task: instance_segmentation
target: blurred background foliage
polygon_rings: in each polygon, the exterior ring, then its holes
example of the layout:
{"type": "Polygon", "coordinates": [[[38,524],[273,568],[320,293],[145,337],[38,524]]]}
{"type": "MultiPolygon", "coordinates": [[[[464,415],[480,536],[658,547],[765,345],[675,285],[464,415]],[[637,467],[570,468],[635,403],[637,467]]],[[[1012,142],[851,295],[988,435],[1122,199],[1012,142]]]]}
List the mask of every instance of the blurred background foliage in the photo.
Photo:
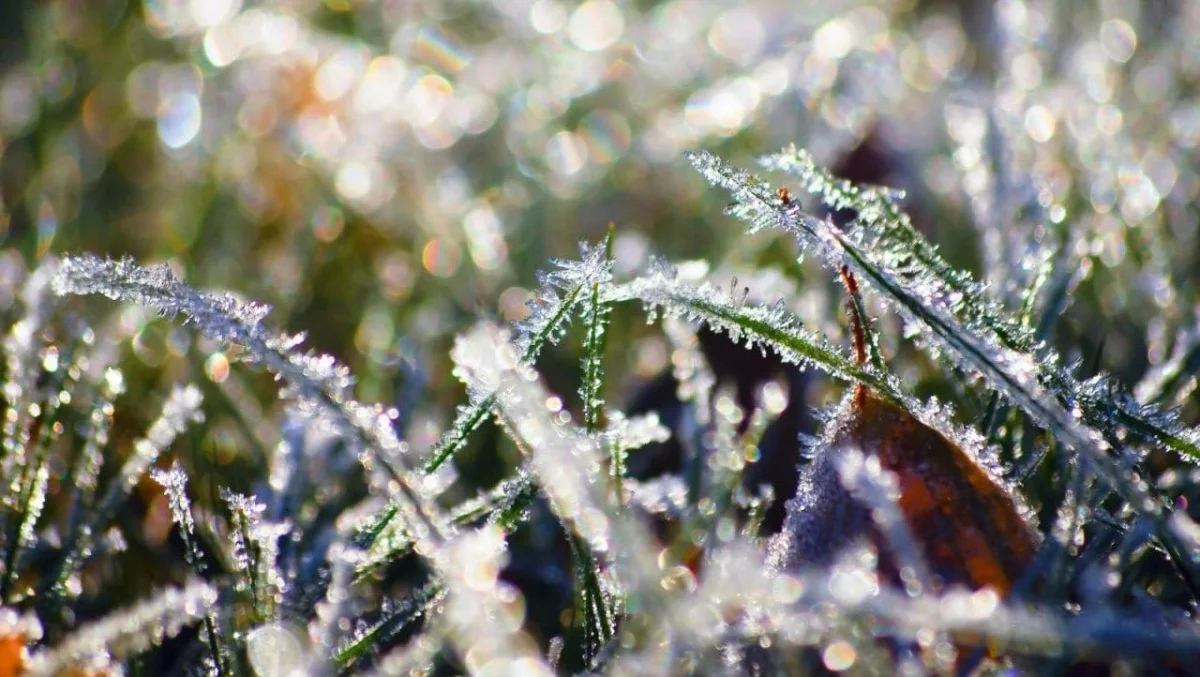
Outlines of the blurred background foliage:
{"type": "MultiPolygon", "coordinates": [[[[658,253],[675,260],[702,258],[729,269],[775,266],[797,283],[818,329],[843,338],[828,277],[794,264],[794,246],[767,233],[743,239],[740,225],[720,215],[725,203],[681,158],[685,149],[711,149],[737,162],[795,141],[845,177],[904,188],[917,224],[951,261],[995,282],[994,294],[1015,309],[1034,254],[1056,260],[1049,299],[1037,314],[1065,355],[1111,372],[1133,389],[1182,348],[1194,362],[1200,249],[1196,214],[1200,185],[1200,4],[1184,1],[1060,3],[1049,0],[855,2],[538,0],[479,2],[429,0],[6,0],[0,12],[0,279],[17,280],[44,253],[86,251],[170,264],[194,287],[228,289],[275,307],[268,323],[309,334],[309,344],[352,366],[361,400],[396,403],[411,447],[423,452],[436,440],[463,394],[446,357],[451,338],[479,317],[518,320],[549,256],[574,256],[579,240],[598,241],[614,222],[616,273],[630,273],[658,253]]],[[[142,431],[169,385],[190,377],[205,383],[209,423],[179,446],[200,472],[247,492],[280,433],[270,377],[229,366],[238,349],[201,344],[190,332],[127,307],[107,321],[122,344],[128,388],[117,409],[116,449],[142,431]]],[[[671,346],[636,314],[618,312],[609,342],[608,400],[623,408],[670,368],[671,346]]],[[[500,479],[517,455],[486,434],[457,460],[465,496],[500,479]]],[[[897,324],[883,325],[894,368],[920,392],[959,394],[953,380],[903,343],[897,324]]],[[[578,348],[570,340],[541,359],[542,374],[573,408],[578,384],[578,348]]],[[[1196,421],[1194,370],[1163,395],[1196,421]]],[[[0,306],[13,307],[13,285],[4,283],[0,306]]],[[[196,491],[215,497],[216,481],[196,491]]]]}

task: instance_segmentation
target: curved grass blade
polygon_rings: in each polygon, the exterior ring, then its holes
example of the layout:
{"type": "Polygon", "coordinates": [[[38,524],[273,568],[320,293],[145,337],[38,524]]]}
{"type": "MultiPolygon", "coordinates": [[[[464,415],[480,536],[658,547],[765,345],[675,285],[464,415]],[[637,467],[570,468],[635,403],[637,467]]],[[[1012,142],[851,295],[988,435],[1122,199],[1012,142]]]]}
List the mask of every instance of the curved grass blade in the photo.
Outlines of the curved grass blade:
{"type": "Polygon", "coordinates": [[[640,300],[646,305],[661,308],[667,313],[704,321],[713,329],[724,332],[735,342],[744,342],[748,346],[770,347],[786,363],[818,368],[841,380],[870,386],[883,396],[898,401],[903,400],[898,384],[883,374],[859,366],[840,349],[832,345],[822,336],[803,328],[799,320],[781,305],[765,306],[736,304],[725,298],[723,291],[710,283],[695,285],[679,280],[671,269],[661,266],[644,277],[613,287],[612,300],[640,300]]]}
{"type": "Polygon", "coordinates": [[[353,380],[348,369],[330,356],[302,352],[297,348],[304,337],[271,332],[260,324],[270,308],[260,304],[240,302],[229,294],[202,294],[179,281],[165,264],[145,269],[128,258],[116,262],[87,255],[65,258],[53,283],[57,294],[98,294],[152,308],[165,315],[181,314],[203,334],[217,341],[244,345],[248,359],[260,363],[287,384],[280,396],[295,403],[302,412],[318,416],[366,454],[363,463],[369,471],[380,465],[399,489],[393,499],[418,537],[429,541],[431,553],[446,537],[448,525],[438,509],[418,492],[407,468],[392,465],[403,460],[405,448],[397,438],[390,417],[379,408],[362,404],[350,397],[353,380]]]}

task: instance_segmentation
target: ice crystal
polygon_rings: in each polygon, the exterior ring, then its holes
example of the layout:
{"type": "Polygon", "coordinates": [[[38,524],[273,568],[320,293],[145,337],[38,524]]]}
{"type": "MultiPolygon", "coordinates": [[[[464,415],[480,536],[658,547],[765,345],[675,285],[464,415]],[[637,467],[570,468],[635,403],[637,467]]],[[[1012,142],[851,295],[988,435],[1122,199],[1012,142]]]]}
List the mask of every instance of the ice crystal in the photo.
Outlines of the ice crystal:
{"type": "Polygon", "coordinates": [[[770,561],[772,568],[794,569],[802,565],[825,564],[856,540],[882,533],[902,585],[912,592],[929,588],[933,572],[948,582],[992,586],[1004,594],[1021,575],[1035,551],[1036,539],[1026,522],[1028,511],[986,463],[981,463],[982,439],[947,425],[945,412],[935,405],[908,408],[921,413],[920,417],[859,389],[849,392],[825,428],[813,461],[803,469],[796,497],[790,501],[783,531],[771,540],[770,561]],[[955,539],[962,556],[941,552],[930,544],[955,539]]]}
{"type": "Polygon", "coordinates": [[[189,545],[195,533],[195,523],[187,493],[188,476],[176,460],[169,469],[152,469],[151,475],[155,482],[162,486],[166,494],[173,522],[178,526],[184,539],[188,552],[189,563],[198,569],[198,573],[202,573],[204,569],[203,562],[194,558],[196,550],[189,545]]]}
{"type": "MultiPolygon", "coordinates": [[[[410,630],[413,624],[423,619],[434,618],[445,598],[445,585],[435,581],[427,584],[409,596],[399,601],[385,599],[381,607],[379,619],[371,624],[357,626],[352,637],[346,640],[334,655],[334,661],[344,669],[354,665],[359,660],[370,655],[374,648],[387,643],[397,635],[410,630]]],[[[436,646],[445,640],[440,627],[434,623],[430,623],[426,631],[409,643],[430,644],[436,646]]]]}
{"type": "MultiPolygon", "coordinates": [[[[613,231],[611,227],[603,245],[604,262],[601,270],[595,270],[593,249],[581,243],[583,266],[593,266],[592,270],[585,271],[585,279],[591,279],[591,286],[582,305],[581,319],[586,328],[586,335],[584,339],[582,367],[582,382],[579,393],[581,398],[583,413],[583,427],[589,432],[597,431],[603,417],[604,355],[611,304],[604,302],[602,295],[611,279],[613,231]]],[[[619,478],[623,476],[618,456],[614,456],[614,477],[619,478]]]]}
{"type": "Polygon", "coordinates": [[[545,343],[557,344],[566,328],[566,324],[577,305],[584,303],[586,296],[597,285],[605,285],[611,281],[611,263],[606,245],[591,245],[580,241],[580,260],[556,259],[551,260],[556,269],[538,274],[538,289],[529,305],[531,314],[517,325],[514,341],[525,361],[531,361],[545,343]]]}
{"type": "Polygon", "coordinates": [[[1200,438],[1195,422],[1200,353],[1195,304],[1198,113],[1196,3],[1003,1],[953,12],[940,3],[819,3],[799,11],[782,2],[489,2],[411,13],[404,2],[228,2],[146,2],[143,13],[113,11],[130,3],[30,3],[34,40],[17,40],[15,67],[0,74],[1,193],[0,314],[7,318],[0,451],[0,603],[0,674],[362,674],[805,674],[943,674],[1006,671],[1184,672],[1200,653],[1194,610],[1200,583],[1200,530],[1194,522],[1200,438]],[[365,391],[390,402],[359,403],[348,368],[266,323],[267,306],[188,289],[168,269],[77,256],[63,261],[54,288],[134,301],[200,329],[200,342],[132,313],[114,312],[97,350],[76,350],[79,323],[52,315],[49,251],[90,239],[114,251],[170,252],[209,280],[261,269],[289,323],[351,300],[320,338],[343,348],[360,303],[368,304],[353,339],[365,391]],[[940,495],[926,514],[975,523],[977,534],[931,535],[907,514],[939,469],[926,454],[886,468],[879,451],[907,435],[859,434],[875,423],[898,424],[956,450],[973,493],[1025,494],[1047,522],[1044,547],[1012,590],[960,590],[938,559],[977,556],[995,515],[940,495]],[[670,173],[681,148],[800,133],[815,153],[789,149],[762,159],[763,169],[790,175],[796,197],[701,152],[692,158],[709,179],[733,191],[732,215],[798,238],[800,255],[861,281],[873,306],[851,289],[848,314],[867,333],[852,355],[839,341],[837,305],[811,267],[784,260],[781,276],[760,272],[789,255],[774,236],[727,242],[701,225],[697,195],[670,173]],[[130,406],[216,343],[232,344],[205,365],[210,422],[196,437],[200,456],[159,472],[180,534],[141,533],[129,486],[163,459],[179,431],[155,426],[130,448],[124,417],[112,428],[116,358],[130,355],[130,406]],[[509,335],[488,326],[460,337],[453,359],[468,399],[447,428],[442,345],[467,307],[501,287],[507,316],[528,258],[610,215],[631,221],[625,234],[537,276],[530,315],[509,335]],[[216,585],[164,620],[206,626],[166,643],[152,620],[102,615],[179,567],[181,536],[189,562],[203,549],[230,554],[204,572],[216,585]],[[699,326],[817,374],[786,368],[790,406],[765,397],[755,406],[720,389],[727,370],[697,339],[699,326]],[[803,464],[786,531],[761,548],[746,465],[769,475],[799,452],[803,464]],[[836,410],[816,443],[793,445],[812,405],[833,395],[826,374],[871,399],[870,417],[836,410]],[[261,365],[281,382],[282,409],[228,371],[227,356],[261,365]],[[668,251],[704,252],[711,260],[641,267],[652,247],[640,231],[654,232],[668,251]],[[619,301],[638,301],[666,334],[608,319],[619,301]],[[562,374],[572,349],[534,366],[577,323],[580,373],[562,374]],[[116,622],[160,648],[133,663],[116,622]],[[651,441],[653,457],[628,478],[624,454],[651,441]],[[902,191],[839,179],[834,173],[912,187],[912,220],[902,191]],[[968,224],[945,256],[920,231],[947,233],[968,224]],[[32,255],[44,257],[18,302],[14,290],[32,255]],[[470,435],[495,417],[501,428],[465,454],[470,435]],[[626,421],[617,398],[633,391],[636,410],[655,414],[626,421]],[[172,62],[141,59],[147,39],[172,62]],[[575,393],[549,394],[543,383],[579,384],[575,393]],[[561,615],[575,575],[573,620],[561,615]],[[67,377],[86,355],[94,367],[67,377]]]}
{"type": "MultiPolygon", "coordinates": [[[[0,595],[11,601],[23,561],[37,540],[37,526],[42,516],[50,480],[52,456],[51,451],[64,431],[64,405],[68,403],[87,362],[86,350],[77,350],[70,364],[62,364],[63,355],[56,346],[47,346],[41,353],[40,366],[45,378],[44,394],[28,393],[30,419],[37,419],[38,431],[31,447],[17,463],[10,467],[14,475],[2,478],[8,489],[4,496],[13,509],[5,512],[2,522],[5,530],[4,549],[4,577],[0,585],[0,595]]],[[[77,347],[84,348],[89,342],[89,336],[85,335],[77,347]]]]}
{"type": "Polygon", "coordinates": [[[671,474],[643,481],[631,482],[632,486],[628,499],[629,504],[653,515],[660,515],[675,519],[683,518],[688,508],[688,486],[682,476],[671,474]]]}
{"type": "Polygon", "coordinates": [[[473,498],[460,502],[452,516],[455,522],[462,524],[471,524],[481,519],[490,518],[495,519],[503,510],[503,506],[522,494],[530,493],[530,478],[526,467],[518,467],[511,476],[473,498]]]}
{"type": "MultiPolygon", "coordinates": [[[[163,488],[167,498],[172,520],[178,528],[184,547],[186,560],[196,575],[204,575],[207,566],[197,541],[195,521],[187,492],[188,476],[176,459],[169,469],[151,469],[151,476],[163,488]]],[[[228,659],[225,649],[216,628],[217,621],[214,609],[208,607],[202,611],[205,630],[205,640],[209,647],[211,658],[218,673],[223,672],[228,659]]]]}
{"type": "Polygon", "coordinates": [[[670,436],[670,430],[662,424],[656,412],[628,417],[617,410],[609,413],[609,424],[601,434],[605,446],[610,453],[634,451],[652,443],[665,442],[670,436]]]}
{"type": "Polygon", "coordinates": [[[680,279],[676,270],[659,265],[644,276],[613,288],[614,300],[637,299],[650,306],[660,307],[670,315],[692,320],[701,320],[713,328],[727,334],[735,343],[743,343],[747,348],[772,349],[785,363],[816,367],[845,380],[866,383],[886,392],[895,392],[898,388],[880,375],[866,371],[858,366],[839,348],[832,345],[822,336],[806,329],[795,315],[779,303],[768,306],[731,303],[725,290],[708,283],[695,284],[680,279]]]}
{"type": "MultiPolygon", "coordinates": [[[[580,242],[582,259],[578,261],[556,259],[551,262],[558,267],[554,271],[538,273],[538,290],[528,304],[531,312],[529,316],[517,324],[515,341],[523,364],[533,364],[544,345],[557,343],[564,334],[578,306],[582,305],[588,292],[592,292],[597,310],[606,298],[602,293],[611,279],[611,263],[604,247],[580,242]]],[[[426,470],[431,472],[464,447],[470,435],[487,419],[495,402],[490,391],[484,389],[471,393],[471,403],[458,409],[454,421],[432,450],[426,470]]],[[[600,337],[602,316],[593,311],[590,319],[597,330],[596,338],[600,337]]]]}
{"type": "Polygon", "coordinates": [[[836,454],[819,453],[801,471],[796,495],[787,502],[787,516],[780,533],[771,540],[768,549],[767,566],[774,571],[784,571],[802,562],[818,566],[832,563],[837,555],[862,538],[871,525],[870,510],[854,498],[841,481],[836,454]]]}
{"type": "MultiPolygon", "coordinates": [[[[457,340],[452,355],[456,365],[455,373],[466,382],[469,392],[493,394],[507,424],[516,436],[528,445],[531,467],[548,489],[561,492],[557,497],[563,504],[558,507],[565,516],[577,516],[582,512],[590,494],[586,487],[591,481],[587,478],[600,476],[600,459],[595,443],[575,445],[580,441],[561,431],[559,426],[550,422],[549,411],[544,414],[546,397],[536,398],[529,387],[517,389],[518,385],[529,380],[527,368],[522,365],[507,334],[494,327],[483,326],[457,340]],[[558,441],[570,462],[566,463],[551,461],[545,453],[545,446],[558,441]],[[583,465],[578,471],[568,474],[567,470],[576,465],[583,465]],[[553,478],[544,477],[543,473],[553,473],[553,478]],[[564,480],[561,484],[551,480],[564,480]]],[[[599,534],[593,544],[603,551],[607,549],[607,533],[599,534]]]]}

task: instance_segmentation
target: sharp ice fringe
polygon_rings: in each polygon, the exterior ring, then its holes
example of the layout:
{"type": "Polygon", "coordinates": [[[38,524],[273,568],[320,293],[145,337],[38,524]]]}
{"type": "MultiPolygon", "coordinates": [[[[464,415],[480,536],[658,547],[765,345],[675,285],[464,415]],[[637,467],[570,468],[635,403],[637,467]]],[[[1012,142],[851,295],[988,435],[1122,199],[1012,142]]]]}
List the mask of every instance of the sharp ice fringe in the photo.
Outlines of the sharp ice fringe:
{"type": "Polygon", "coordinates": [[[564,333],[572,311],[576,306],[584,301],[583,294],[594,285],[606,286],[611,280],[611,266],[604,246],[580,242],[580,260],[551,259],[556,269],[538,274],[539,289],[529,303],[531,314],[517,325],[514,341],[525,361],[530,361],[545,342],[556,343],[564,333]]]}
{"type": "MultiPolygon", "coordinates": [[[[188,481],[187,475],[176,459],[169,469],[151,469],[151,477],[163,488],[167,498],[172,520],[180,530],[186,545],[190,542],[195,533],[195,523],[186,489],[188,481]]],[[[204,566],[195,556],[197,551],[188,546],[187,558],[189,563],[198,569],[197,573],[203,572],[204,566]]]]}
{"type": "MultiPolygon", "coordinates": [[[[584,301],[585,291],[598,284],[602,292],[607,289],[611,280],[611,266],[603,246],[593,246],[580,242],[582,261],[553,260],[557,270],[538,273],[539,288],[528,305],[532,313],[516,325],[517,336],[513,342],[518,348],[522,363],[532,364],[546,343],[556,344],[564,334],[576,308],[584,301]]],[[[469,390],[470,404],[458,408],[454,421],[432,450],[426,470],[433,471],[465,446],[469,437],[489,416],[494,403],[491,393],[485,389],[477,391],[469,390]]]]}
{"type": "MultiPolygon", "coordinates": [[[[436,619],[436,614],[444,600],[444,584],[435,580],[399,599],[386,598],[381,602],[379,617],[369,624],[357,623],[352,635],[348,637],[334,655],[334,660],[343,671],[354,667],[360,658],[373,654],[375,649],[404,632],[410,631],[415,623],[424,618],[436,619]]],[[[409,640],[409,645],[430,644],[436,648],[446,640],[441,630],[444,626],[431,621],[419,635],[409,640]]]]}
{"type": "Polygon", "coordinates": [[[667,442],[672,432],[661,423],[657,411],[626,418],[620,411],[609,411],[609,425],[601,434],[605,447],[611,451],[629,452],[639,449],[649,444],[667,442]]]}
{"type": "Polygon", "coordinates": [[[726,290],[708,283],[695,284],[681,279],[673,268],[660,264],[654,267],[643,276],[625,284],[614,286],[610,292],[613,301],[638,299],[649,307],[661,308],[669,315],[693,321],[699,320],[728,335],[733,342],[743,344],[747,347],[771,348],[786,363],[807,367],[815,367],[843,380],[865,383],[892,397],[901,391],[899,384],[856,366],[851,358],[820,335],[805,329],[795,315],[779,303],[768,306],[731,303],[726,290]]]}
{"type": "Polygon", "coordinates": [[[581,318],[586,330],[583,347],[584,355],[582,359],[582,381],[579,391],[582,404],[584,430],[594,433],[599,427],[605,403],[603,396],[604,370],[603,364],[608,322],[612,305],[603,301],[602,293],[611,282],[611,243],[612,233],[611,229],[603,245],[591,248],[581,243],[583,265],[593,268],[584,272],[593,280],[585,293],[585,299],[582,305],[581,318]],[[595,264],[597,254],[603,255],[602,264],[595,264]]]}
{"type": "Polygon", "coordinates": [[[662,516],[668,519],[683,519],[688,509],[688,486],[683,477],[677,474],[667,474],[659,477],[640,481],[627,480],[631,487],[628,497],[629,505],[636,507],[649,514],[662,516]]]}

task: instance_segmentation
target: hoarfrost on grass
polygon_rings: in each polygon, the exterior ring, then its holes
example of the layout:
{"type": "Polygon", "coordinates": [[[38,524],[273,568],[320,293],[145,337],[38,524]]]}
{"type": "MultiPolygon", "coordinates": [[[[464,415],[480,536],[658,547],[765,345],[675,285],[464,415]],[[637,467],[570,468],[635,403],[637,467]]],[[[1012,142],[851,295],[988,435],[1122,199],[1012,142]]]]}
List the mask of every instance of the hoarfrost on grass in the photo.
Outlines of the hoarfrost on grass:
{"type": "Polygon", "coordinates": [[[235,570],[239,577],[239,584],[251,597],[254,610],[264,619],[274,617],[278,605],[282,603],[288,587],[288,580],[278,566],[279,540],[293,530],[290,522],[274,523],[262,519],[267,506],[250,496],[239,495],[222,488],[222,494],[230,512],[232,537],[231,552],[235,570]]]}
{"type": "Polygon", "coordinates": [[[654,590],[658,575],[652,553],[656,550],[650,537],[641,525],[618,509],[614,492],[601,469],[602,455],[597,440],[581,432],[571,424],[555,420],[545,406],[549,394],[536,382],[536,377],[519,363],[514,345],[506,332],[484,323],[459,339],[452,353],[459,375],[475,386],[494,390],[501,419],[528,457],[539,484],[556,512],[596,553],[601,554],[615,566],[626,594],[640,598],[645,605],[656,606],[658,594],[654,590]]]}
{"type": "Polygon", "coordinates": [[[248,359],[260,363],[286,383],[280,397],[296,403],[302,412],[316,416],[356,445],[367,470],[384,469],[399,489],[394,497],[417,541],[425,542],[424,551],[434,550],[451,528],[438,508],[416,488],[419,483],[404,465],[406,448],[397,438],[389,414],[380,408],[361,404],[349,396],[353,380],[348,369],[331,356],[297,351],[304,336],[272,333],[259,324],[270,308],[260,304],[242,303],[229,294],[204,294],[180,282],[166,264],[144,269],[129,258],[113,261],[85,255],[64,259],[53,282],[57,294],[99,294],[152,308],[166,315],[181,314],[210,339],[244,345],[248,359]]]}
{"type": "MultiPolygon", "coordinates": [[[[45,298],[59,266],[58,260],[48,256],[29,276],[22,289],[21,296],[24,314],[10,329],[3,342],[6,376],[3,386],[3,395],[7,405],[2,428],[0,446],[0,480],[7,482],[19,482],[19,477],[32,460],[28,458],[29,424],[36,414],[39,398],[35,392],[38,373],[37,356],[41,343],[40,332],[53,307],[45,298]]],[[[21,511],[21,507],[10,502],[22,494],[16,484],[2,495],[7,514],[14,515],[21,511]]]]}
{"type": "Polygon", "coordinates": [[[733,342],[764,351],[771,348],[785,363],[817,367],[841,379],[869,384],[886,393],[895,392],[895,387],[884,380],[886,376],[869,372],[855,365],[842,349],[831,344],[822,336],[806,329],[796,317],[780,303],[767,306],[731,302],[727,290],[703,282],[698,284],[680,279],[675,269],[661,265],[653,268],[645,275],[627,283],[615,286],[611,292],[613,300],[640,300],[649,307],[663,308],[669,316],[702,321],[712,328],[727,334],[733,342]]]}
{"type": "MultiPolygon", "coordinates": [[[[545,345],[557,343],[565,333],[577,307],[584,302],[585,295],[593,286],[604,287],[611,279],[611,265],[604,247],[590,245],[580,242],[582,261],[556,259],[551,262],[558,267],[550,272],[538,272],[539,287],[529,302],[530,315],[517,324],[514,343],[518,348],[521,362],[531,366],[545,345]]],[[[468,389],[469,404],[458,408],[454,421],[436,444],[426,465],[427,472],[432,472],[466,445],[468,438],[488,417],[494,404],[494,396],[486,385],[468,389]]]]}
{"type": "MultiPolygon", "coordinates": [[[[162,3],[94,40],[75,42],[108,10],[82,2],[68,24],[25,46],[0,89],[16,96],[0,117],[19,166],[31,142],[34,172],[16,172],[11,250],[0,263],[4,283],[25,254],[59,249],[98,213],[145,207],[199,238],[166,242],[148,228],[139,251],[174,251],[208,275],[229,275],[220,253],[246,251],[286,303],[304,298],[307,232],[285,217],[263,247],[257,229],[228,229],[193,207],[233,197],[249,220],[306,213],[322,246],[370,220],[389,247],[417,221],[454,232],[427,232],[420,273],[404,251],[387,251],[381,310],[369,310],[366,388],[379,388],[374,366],[394,338],[421,350],[454,332],[438,310],[461,303],[471,283],[521,277],[531,233],[556,248],[559,225],[529,232],[530,217],[577,213],[586,223],[642,206],[667,247],[700,245],[661,223],[691,225],[695,198],[662,167],[684,147],[790,129],[848,170],[901,174],[935,216],[975,223],[983,247],[951,256],[981,261],[986,285],[946,261],[904,214],[902,192],[840,180],[795,148],[762,159],[763,168],[792,174],[846,230],[699,153],[706,176],[735,190],[734,215],[799,236],[808,254],[836,270],[846,264],[898,314],[934,364],[897,350],[894,376],[879,359],[861,367],[835,340],[836,307],[804,269],[788,269],[782,283],[739,270],[740,286],[720,261],[653,267],[632,281],[615,281],[607,247],[582,245],[580,261],[553,261],[516,333],[478,342],[479,355],[456,358],[470,397],[427,460],[412,452],[395,428],[421,420],[412,449],[425,449],[441,413],[431,397],[416,413],[356,403],[349,371],[330,356],[303,352],[300,337],[264,329],[266,306],[186,289],[168,269],[79,257],[65,260],[59,291],[96,292],[185,316],[207,336],[235,343],[284,382],[281,395],[328,436],[315,450],[287,429],[270,457],[266,487],[229,500],[230,525],[206,517],[214,494],[194,475],[199,525],[232,542],[232,594],[221,597],[220,618],[260,676],[302,668],[387,674],[437,670],[447,646],[478,672],[560,669],[561,635],[543,661],[525,629],[539,622],[503,578],[508,535],[528,520],[541,532],[543,493],[579,553],[572,568],[601,575],[623,634],[599,652],[585,639],[583,668],[642,674],[690,671],[731,673],[805,645],[829,671],[959,671],[953,651],[976,644],[1021,655],[1016,667],[1062,667],[1069,654],[1134,662],[1171,654],[1182,665],[1196,653],[1197,527],[1187,515],[1199,475],[1160,451],[1200,458],[1200,429],[1180,422],[1195,413],[1198,343],[1188,315],[1178,302],[1194,303],[1195,181],[1195,12],[1123,2],[1065,9],[1053,3],[1009,1],[968,17],[834,2],[813,12],[667,2],[649,9],[601,0],[575,10],[553,1],[499,4],[483,31],[462,31],[457,13],[398,28],[387,48],[354,30],[322,28],[318,2],[265,9],[249,3],[162,3]],[[1012,476],[1054,520],[1037,577],[1051,603],[1040,609],[984,591],[890,589],[875,569],[880,557],[850,537],[858,523],[887,532],[885,547],[907,552],[890,474],[873,465],[869,449],[809,459],[795,503],[846,512],[821,547],[839,552],[784,572],[768,566],[726,496],[767,423],[718,389],[696,338],[699,321],[743,344],[868,388],[958,446],[992,478],[1012,476]],[[103,189],[126,148],[127,121],[111,121],[98,82],[125,82],[134,117],[159,119],[160,138],[181,96],[205,131],[150,169],[176,181],[134,181],[132,199],[103,189]],[[1070,303],[1088,321],[1118,318],[1119,378],[1137,379],[1143,356],[1150,365],[1131,398],[1116,378],[1085,379],[1081,360],[1041,343],[1070,303]],[[603,373],[609,307],[639,299],[678,349],[633,376],[603,373]],[[584,327],[580,408],[546,392],[532,367],[544,347],[560,342],[572,321],[584,327]],[[678,369],[680,397],[661,412],[679,439],[652,417],[626,419],[605,398],[671,361],[678,369]],[[452,458],[494,416],[523,456],[492,489],[477,494],[472,455],[452,458]],[[659,441],[682,445],[696,477],[625,478],[624,452],[659,441]],[[108,58],[148,29],[154,41],[207,58],[209,67],[108,58]],[[393,561],[415,551],[435,574],[400,602],[393,561]],[[312,609],[320,595],[316,649],[271,615],[312,609]],[[914,389],[949,390],[960,419],[989,410],[980,430],[956,422],[950,407],[916,400],[914,389]],[[291,186],[332,186],[356,211],[348,220],[322,190],[274,190],[271,173],[283,167],[291,186]],[[400,633],[378,628],[420,617],[425,627],[387,658],[370,664],[400,633]],[[638,509],[679,520],[680,533],[648,535],[638,509]],[[97,153],[78,155],[78,112],[97,153]],[[588,20],[600,18],[611,40],[586,40],[588,20]],[[239,126],[237,149],[205,142],[239,126]],[[675,560],[678,548],[703,547],[693,567],[675,560]],[[342,556],[348,543],[369,548],[369,559],[342,556]],[[797,302],[791,279],[802,279],[811,303],[797,302]],[[380,116],[399,100],[422,110],[380,116]],[[515,170],[488,165],[491,157],[516,157],[515,170]],[[295,74],[316,96],[292,96],[295,74]],[[338,479],[323,487],[308,462],[338,479]],[[640,68],[621,68],[620,55],[637,54],[640,68]],[[345,468],[361,458],[369,481],[345,468]],[[441,153],[403,152],[416,141],[441,153]],[[1097,472],[1124,495],[1110,496],[1097,472]]],[[[111,603],[109,580],[81,567],[126,537],[140,549],[119,502],[178,434],[151,426],[98,505],[94,499],[117,387],[98,396],[81,451],[64,442],[42,381],[68,353],[44,293],[54,260],[30,274],[5,342],[3,451],[5,584],[27,578],[13,563],[62,556],[49,578],[63,596],[111,603]],[[69,502],[68,528],[50,521],[69,502]]],[[[337,13],[357,27],[408,20],[372,3],[340,3],[337,13]]],[[[181,471],[162,471],[184,539],[194,537],[181,471]]],[[[775,242],[737,245],[726,258],[760,267],[778,254],[775,242]]],[[[262,450],[273,446],[274,409],[242,412],[262,450]]],[[[642,235],[624,236],[617,271],[632,274],[648,251],[642,235]]],[[[51,645],[76,608],[42,614],[51,645]]],[[[105,648],[61,670],[110,667],[105,648]]],[[[218,399],[203,438],[219,438],[225,417],[218,399]]],[[[214,655],[174,669],[224,669],[212,639],[214,655]]]]}
{"type": "Polygon", "coordinates": [[[217,601],[217,590],[204,582],[194,581],[181,589],[168,589],[157,596],[123,611],[116,612],[98,621],[90,622],[49,650],[34,654],[26,672],[32,677],[52,677],[69,668],[94,666],[103,669],[111,668],[110,659],[134,654],[175,635],[184,627],[202,619],[217,601]]]}
{"type": "MultiPolygon", "coordinates": [[[[730,191],[736,200],[729,213],[749,223],[751,231],[775,227],[795,235],[803,246],[816,252],[828,269],[847,267],[898,306],[902,316],[948,352],[957,363],[984,376],[993,387],[1020,406],[1070,446],[1115,489],[1121,492],[1141,510],[1156,514],[1162,507],[1151,497],[1143,483],[1127,482],[1109,457],[1103,435],[1089,426],[1114,418],[1107,410],[1090,407],[1082,422],[1072,414],[1044,388],[1054,386],[1054,394],[1086,404],[1076,380],[1058,367],[1056,358],[1027,341],[972,285],[963,273],[956,272],[930,251],[917,246],[920,238],[906,221],[890,218],[883,221],[911,240],[901,256],[890,256],[857,231],[844,234],[828,219],[822,220],[802,210],[794,201],[784,200],[772,193],[764,182],[704,151],[688,155],[697,169],[709,181],[730,191]],[[963,322],[954,313],[967,313],[963,322]],[[925,255],[912,257],[911,249],[925,255]],[[962,303],[968,295],[972,303],[962,303]]],[[[823,182],[818,182],[814,191],[830,195],[831,206],[849,206],[861,209],[876,220],[881,210],[874,201],[850,199],[842,190],[827,191],[823,182]]],[[[1185,439],[1141,420],[1147,430],[1187,454],[1185,439]]]]}

